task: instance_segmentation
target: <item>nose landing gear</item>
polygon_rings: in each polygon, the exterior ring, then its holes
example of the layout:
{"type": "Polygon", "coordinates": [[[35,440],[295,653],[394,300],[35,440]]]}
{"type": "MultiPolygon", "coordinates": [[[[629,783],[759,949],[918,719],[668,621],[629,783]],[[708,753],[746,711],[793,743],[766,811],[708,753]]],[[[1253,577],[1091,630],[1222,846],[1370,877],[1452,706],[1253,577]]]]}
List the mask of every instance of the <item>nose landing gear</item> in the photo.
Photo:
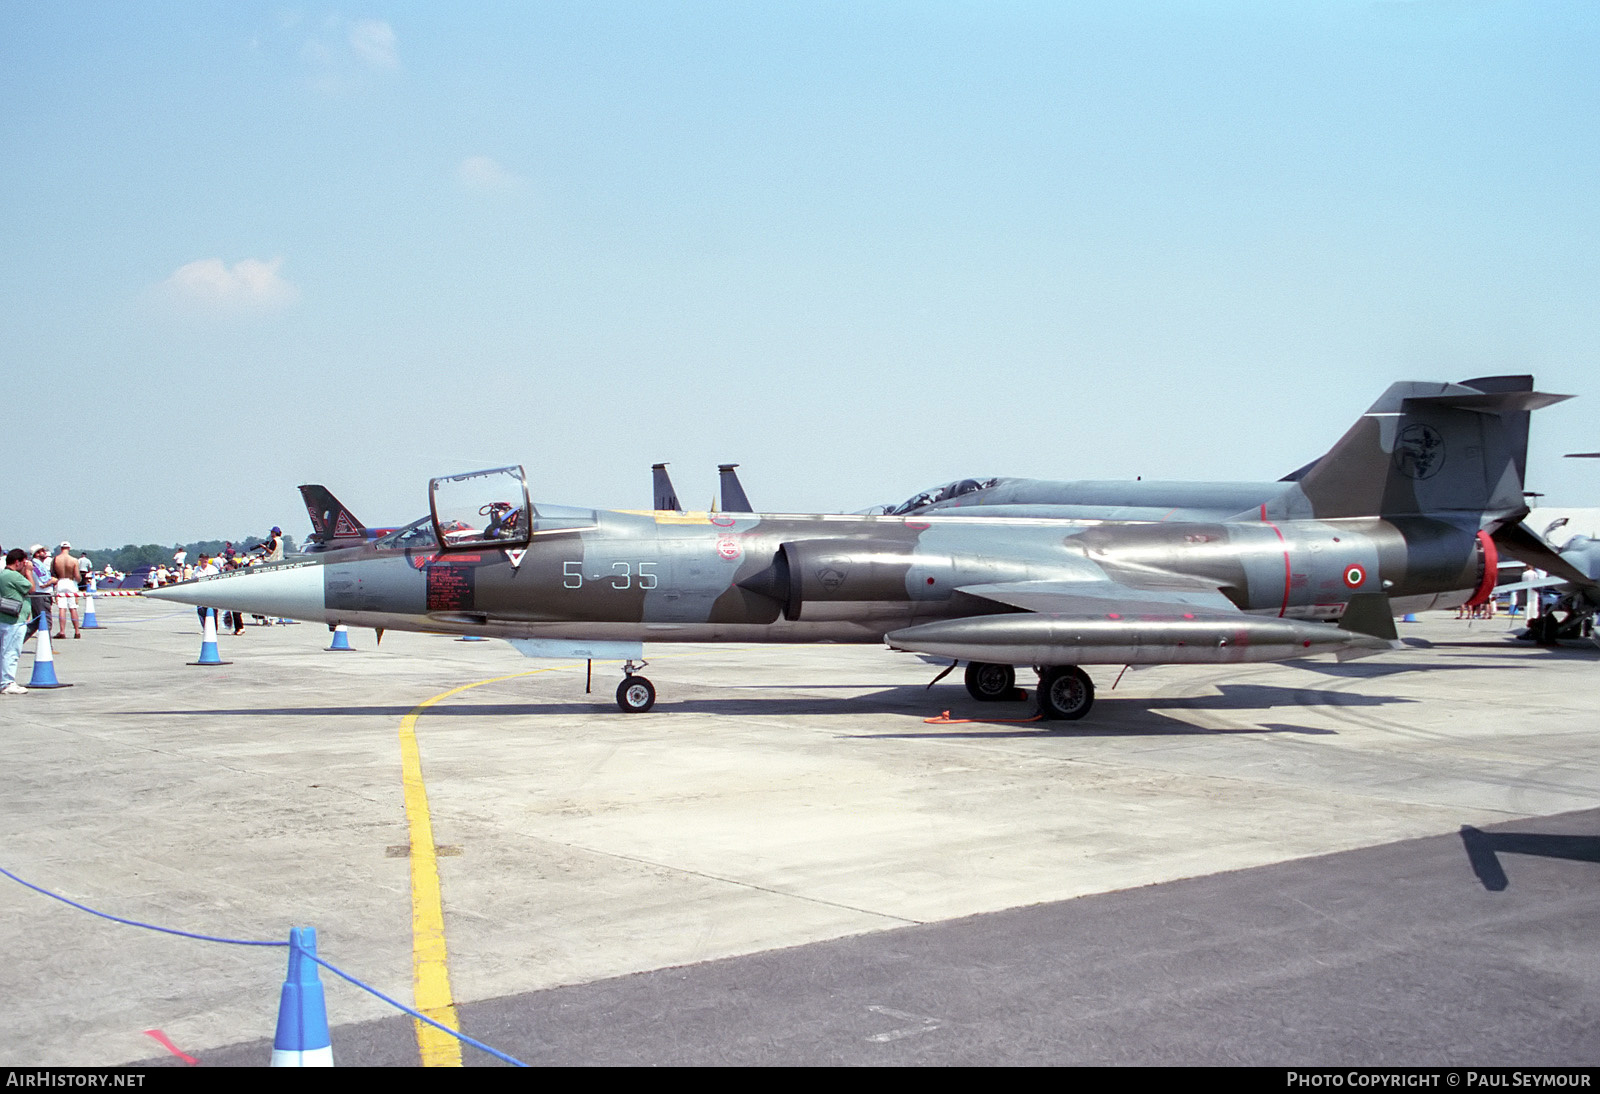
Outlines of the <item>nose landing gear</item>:
{"type": "Polygon", "coordinates": [[[648,662],[641,661],[636,664],[631,660],[624,662],[624,678],[616,690],[616,701],[620,710],[625,713],[643,713],[651,709],[656,699],[656,691],[651,681],[641,675],[636,675],[636,670],[647,666],[648,662]]]}

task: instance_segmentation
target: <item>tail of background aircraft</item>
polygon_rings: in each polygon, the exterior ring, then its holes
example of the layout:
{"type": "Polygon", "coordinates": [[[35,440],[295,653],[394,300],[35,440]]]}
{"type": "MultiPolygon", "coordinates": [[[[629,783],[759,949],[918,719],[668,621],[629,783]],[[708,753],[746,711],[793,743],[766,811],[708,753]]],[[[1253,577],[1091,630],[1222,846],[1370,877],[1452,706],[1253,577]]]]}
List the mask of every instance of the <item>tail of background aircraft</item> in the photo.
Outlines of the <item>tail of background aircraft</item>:
{"type": "Polygon", "coordinates": [[[723,512],[750,513],[755,511],[744,491],[735,470],[739,464],[719,465],[719,471],[721,490],[721,508],[723,512]]]}
{"type": "Polygon", "coordinates": [[[682,507],[667,471],[667,463],[652,464],[653,482],[653,508],[657,511],[680,511],[682,507]]]}
{"type": "Polygon", "coordinates": [[[322,485],[308,484],[299,486],[313,529],[310,543],[325,543],[334,539],[367,538],[367,528],[329,491],[322,485]]]}
{"type": "Polygon", "coordinates": [[[1406,382],[1394,384],[1282,498],[1263,506],[1260,515],[1268,519],[1375,517],[1427,517],[1491,532],[1516,524],[1527,513],[1523,485],[1530,412],[1568,397],[1534,392],[1531,376],[1483,377],[1458,384],[1406,382]]]}

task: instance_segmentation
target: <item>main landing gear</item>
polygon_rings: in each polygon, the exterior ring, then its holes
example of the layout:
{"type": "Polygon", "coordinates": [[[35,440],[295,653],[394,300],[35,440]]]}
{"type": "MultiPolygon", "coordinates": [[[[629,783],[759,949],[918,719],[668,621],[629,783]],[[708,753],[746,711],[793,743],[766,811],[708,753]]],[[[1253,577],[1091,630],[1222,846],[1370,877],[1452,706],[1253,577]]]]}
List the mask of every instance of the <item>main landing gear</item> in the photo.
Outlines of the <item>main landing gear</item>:
{"type": "MultiPolygon", "coordinates": [[[[1076,666],[1046,666],[1035,669],[1039,675],[1038,697],[1041,717],[1047,720],[1079,720],[1088,713],[1095,701],[1094,685],[1086,673],[1076,666]]],[[[979,702],[1019,701],[1026,694],[1017,688],[1015,670],[1011,665],[977,662],[970,662],[965,672],[965,686],[971,696],[979,702]]]]}
{"type": "Polygon", "coordinates": [[[974,700],[983,702],[1016,701],[1024,697],[1015,685],[1015,670],[1011,665],[976,662],[971,662],[967,667],[964,678],[966,688],[974,700]]]}
{"type": "Polygon", "coordinates": [[[651,681],[641,675],[636,675],[635,670],[646,666],[648,662],[640,661],[637,665],[631,659],[624,663],[624,678],[616,690],[616,701],[620,710],[625,713],[641,713],[649,711],[653,707],[656,697],[655,688],[651,681]]]}
{"type": "Polygon", "coordinates": [[[1038,696],[1041,715],[1047,720],[1079,720],[1088,713],[1094,702],[1094,686],[1088,675],[1076,666],[1052,666],[1040,668],[1040,682],[1038,696]]]}

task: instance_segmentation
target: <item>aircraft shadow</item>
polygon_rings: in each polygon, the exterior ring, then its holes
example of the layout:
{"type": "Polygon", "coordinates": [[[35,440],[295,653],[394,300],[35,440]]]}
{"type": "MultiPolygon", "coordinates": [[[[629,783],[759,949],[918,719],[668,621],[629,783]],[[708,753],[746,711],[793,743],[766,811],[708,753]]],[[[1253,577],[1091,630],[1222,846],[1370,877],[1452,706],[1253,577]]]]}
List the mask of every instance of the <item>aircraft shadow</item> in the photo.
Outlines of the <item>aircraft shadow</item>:
{"type": "Polygon", "coordinates": [[[1407,672],[1422,671],[1431,673],[1474,670],[1483,668],[1482,664],[1460,665],[1441,665],[1431,662],[1398,662],[1386,661],[1338,663],[1329,663],[1309,661],[1288,662],[1300,669],[1332,677],[1361,679],[1380,678],[1407,672]]]}
{"type": "MultiPolygon", "coordinates": [[[[307,707],[278,707],[171,710],[138,710],[126,712],[133,715],[270,716],[372,716],[401,718],[415,710],[416,706],[311,706],[307,707]]],[[[545,703],[503,704],[477,705],[439,705],[428,707],[423,713],[423,717],[442,716],[508,716],[543,713],[549,708],[545,703]]]]}
{"type": "Polygon", "coordinates": [[[1139,718],[1135,724],[1107,726],[1096,721],[1093,714],[1085,721],[1029,721],[1025,727],[1000,729],[1007,722],[1001,718],[990,721],[972,719],[974,729],[924,732],[840,735],[841,739],[947,740],[952,739],[997,740],[1049,737],[1100,738],[1123,737],[1237,736],[1288,733],[1311,735],[1337,735],[1334,730],[1279,723],[1267,723],[1257,727],[1223,728],[1200,727],[1159,716],[1139,718]]]}
{"type": "Polygon", "coordinates": [[[1510,882],[1497,856],[1503,853],[1522,854],[1584,862],[1600,863],[1600,836],[1583,836],[1523,833],[1488,833],[1471,826],[1464,826],[1459,830],[1463,845],[1474,873],[1488,891],[1505,891],[1510,882]]]}
{"type": "MultiPolygon", "coordinates": [[[[1252,710],[1286,706],[1374,706],[1405,703],[1408,699],[1248,684],[1222,684],[1218,694],[1189,697],[1120,698],[1105,692],[1089,718],[1079,723],[1036,723],[1041,727],[1070,728],[1081,731],[1205,733],[1250,732],[1325,732],[1304,727],[1240,730],[1202,730],[1157,717],[1145,719],[1143,727],[1105,726],[1107,720],[1121,721],[1161,710],[1252,710]]],[[[918,685],[895,686],[850,697],[798,698],[792,695],[690,698],[674,699],[666,694],[657,704],[651,716],[675,712],[726,715],[821,715],[844,716],[906,714],[934,716],[951,697],[918,685]]],[[[578,701],[548,700],[495,704],[443,703],[428,707],[422,717],[495,717],[616,713],[608,687],[578,701]]],[[[218,716],[403,717],[417,708],[413,705],[320,706],[135,710],[128,714],[167,716],[218,716]]],[[[977,706],[962,693],[956,716],[1004,723],[1028,718],[1036,709],[1031,702],[977,706]]],[[[771,692],[799,690],[785,684],[773,684],[771,692]]]]}

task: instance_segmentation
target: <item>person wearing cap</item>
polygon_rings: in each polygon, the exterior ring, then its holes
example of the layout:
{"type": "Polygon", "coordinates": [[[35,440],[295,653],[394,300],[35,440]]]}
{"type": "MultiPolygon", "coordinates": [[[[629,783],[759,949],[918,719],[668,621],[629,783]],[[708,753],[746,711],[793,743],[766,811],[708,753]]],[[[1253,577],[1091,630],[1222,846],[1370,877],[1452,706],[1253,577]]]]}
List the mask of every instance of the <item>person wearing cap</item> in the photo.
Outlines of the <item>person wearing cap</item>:
{"type": "Polygon", "coordinates": [[[55,579],[51,575],[47,549],[42,544],[34,544],[28,550],[31,566],[33,582],[32,598],[33,602],[33,618],[28,622],[25,639],[31,638],[42,624],[47,631],[51,628],[55,579]]]}
{"type": "Polygon", "coordinates": [[[30,613],[31,569],[29,555],[17,547],[5,555],[5,568],[0,571],[0,694],[13,695],[25,694],[29,690],[16,682],[15,673],[25,635],[26,625],[30,613]]]}
{"type": "Polygon", "coordinates": [[[263,552],[263,560],[269,562],[281,561],[284,557],[283,537],[280,526],[273,526],[266,542],[259,546],[257,550],[263,552]]]}
{"type": "Polygon", "coordinates": [[[59,546],[57,555],[51,560],[51,573],[55,580],[56,620],[59,631],[54,637],[64,639],[66,622],[69,613],[74,627],[74,638],[81,638],[78,602],[78,563],[70,554],[70,542],[63,540],[59,546]]]}

